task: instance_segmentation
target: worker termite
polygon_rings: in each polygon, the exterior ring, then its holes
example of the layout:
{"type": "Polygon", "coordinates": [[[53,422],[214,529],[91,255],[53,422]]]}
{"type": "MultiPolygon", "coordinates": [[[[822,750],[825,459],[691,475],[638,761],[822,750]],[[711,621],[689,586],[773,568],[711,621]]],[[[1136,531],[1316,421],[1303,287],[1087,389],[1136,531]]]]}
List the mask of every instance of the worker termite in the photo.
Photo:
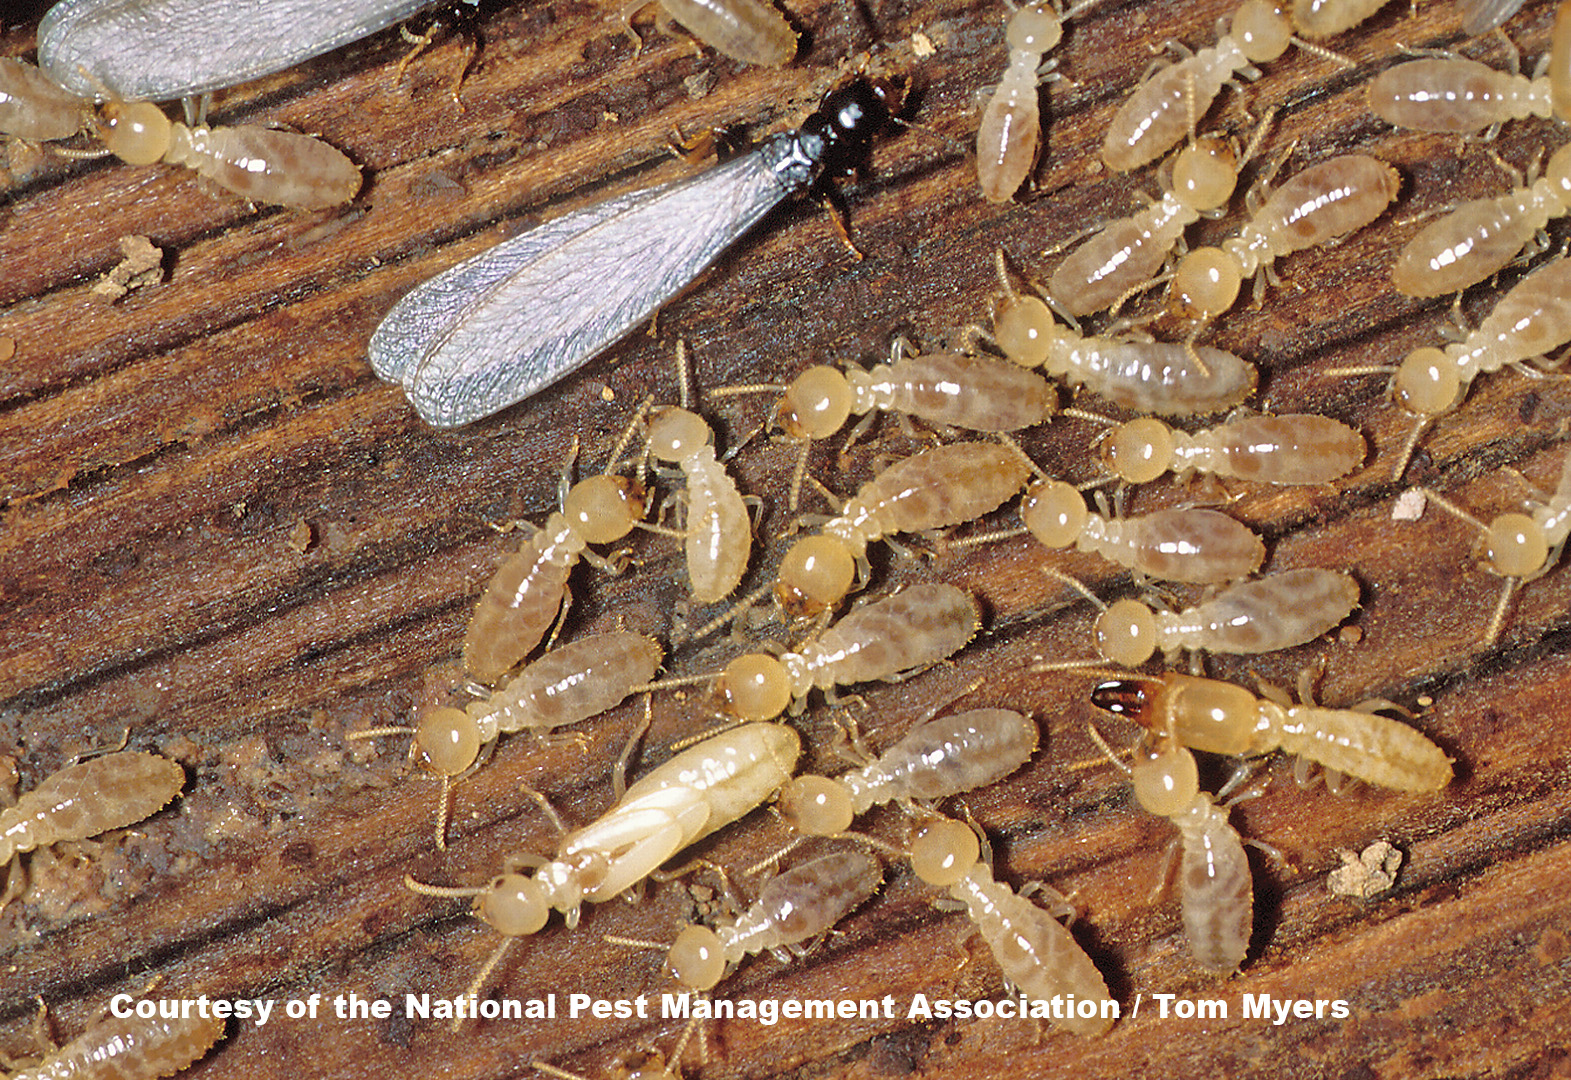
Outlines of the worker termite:
{"type": "Polygon", "coordinates": [[[83,840],[109,830],[129,826],[153,814],[178,795],[185,782],[185,771],[176,763],[152,753],[121,751],[70,764],[49,776],[11,806],[0,809],[0,867],[7,867],[7,889],[0,897],[0,907],[21,893],[24,879],[18,864],[22,853],[62,841],[83,840]]]}
{"type": "Polygon", "coordinates": [[[0,58],[0,132],[33,141],[48,141],[66,139],[77,133],[82,127],[82,100],[61,88],[34,66],[10,57],[0,58]]]}
{"type": "Polygon", "coordinates": [[[1493,129],[1508,120],[1537,116],[1548,118],[1557,116],[1549,77],[1535,79],[1498,70],[1464,57],[1427,58],[1409,61],[1384,70],[1367,84],[1366,97],[1371,113],[1394,126],[1422,131],[1464,134],[1493,129]]]}
{"type": "Polygon", "coordinates": [[[1040,481],[1028,489],[1020,514],[1026,529],[1047,548],[1058,549],[1073,546],[1160,580],[1201,584],[1220,583],[1252,575],[1261,565],[1265,552],[1263,542],[1247,526],[1217,511],[1197,508],[1163,510],[1143,515],[1108,517],[1088,510],[1082,492],[1062,481],[1040,481]]]}
{"type": "Polygon", "coordinates": [[[553,860],[519,852],[504,860],[501,873],[484,886],[451,888],[428,885],[406,876],[405,886],[426,896],[473,897],[474,915],[504,937],[466,992],[477,993],[513,940],[540,931],[553,909],[564,912],[568,927],[576,926],[584,902],[602,903],[642,880],[679,851],[754,809],[789,778],[800,752],[800,739],[790,727],[774,724],[744,724],[729,729],[676,755],[630,786],[616,805],[594,822],[563,836],[553,860]],[[531,877],[519,871],[533,867],[531,877]]]}
{"type": "Polygon", "coordinates": [[[224,1032],[225,1021],[213,1016],[196,1015],[172,1018],[106,1015],[69,1043],[47,1055],[43,1061],[10,1074],[8,1080],[155,1080],[178,1073],[203,1057],[224,1032]]]}
{"type": "Polygon", "coordinates": [[[384,380],[401,383],[417,412],[434,427],[457,427],[500,411],[575,371],[683,290],[727,248],[782,202],[848,173],[867,155],[872,139],[900,111],[901,93],[889,82],[861,79],[831,91],[799,130],[774,136],[751,152],[691,178],[624,195],[547,222],[447,270],[406,295],[388,313],[374,333],[367,352],[374,371],[384,380]],[[586,294],[608,298],[606,303],[583,304],[586,294]]]}
{"type": "Polygon", "coordinates": [[[815,688],[827,690],[837,685],[896,679],[947,658],[973,639],[979,624],[975,604],[965,592],[947,584],[918,584],[856,609],[795,651],[775,656],[764,653],[747,653],[731,661],[716,680],[713,688],[724,712],[743,720],[762,720],[776,717],[815,688]]]}
{"type": "Polygon", "coordinates": [[[1117,171],[1131,171],[1161,156],[1195,127],[1224,85],[1237,74],[1253,79],[1261,74],[1253,65],[1277,60],[1292,43],[1292,27],[1283,10],[1270,0],[1244,0],[1235,12],[1229,26],[1214,46],[1189,55],[1149,76],[1118,109],[1110,123],[1101,149],[1103,163],[1117,171]]]}
{"type": "Polygon", "coordinates": [[[1529,501],[1529,513],[1510,512],[1500,515],[1487,525],[1432,491],[1426,490],[1426,496],[1444,509],[1480,530],[1484,535],[1487,564],[1493,572],[1508,579],[1485,635],[1485,645],[1492,645],[1499,636],[1511,597],[1520,585],[1544,575],[1557,560],[1571,532],[1571,458],[1567,459],[1554,494],[1529,501]]]}
{"type": "MultiPolygon", "coordinates": [[[[567,581],[575,564],[588,552],[588,545],[612,543],[625,537],[645,515],[646,491],[640,483],[610,472],[631,432],[631,426],[610,456],[607,472],[578,481],[564,492],[561,511],[551,514],[540,528],[494,572],[479,600],[466,632],[463,650],[465,666],[474,679],[491,684],[528,655],[548,632],[567,594],[567,581]]],[[[634,424],[642,414],[642,407],[634,418],[634,424]]]]}
{"type": "Polygon", "coordinates": [[[1155,277],[1188,224],[1224,209],[1236,186],[1238,158],[1233,147],[1223,138],[1205,138],[1186,145],[1173,159],[1169,183],[1161,199],[1131,216],[1109,223],[1062,261],[1049,279],[1048,292],[1060,308],[1079,318],[1112,306],[1155,277]]]}
{"type": "Polygon", "coordinates": [[[1220,246],[1192,249],[1177,265],[1170,287],[1170,305],[1182,315],[1205,322],[1227,311],[1235,301],[1243,280],[1265,269],[1265,277],[1256,279],[1255,296],[1263,295],[1267,277],[1274,281],[1273,260],[1324,243],[1374,222],[1396,196],[1401,180],[1395,169],[1367,155],[1344,155],[1308,167],[1275,189],[1258,207],[1252,207],[1252,218],[1220,246]]]}
{"type": "MultiPolygon", "coordinates": [[[[736,920],[711,927],[695,924],[683,929],[669,948],[667,963],[676,979],[688,988],[701,991],[712,989],[744,957],[770,949],[783,961],[789,957],[785,950],[826,933],[876,891],[884,873],[878,861],[861,851],[843,851],[829,854],[778,874],[765,883],[756,902],[736,920]]],[[[644,945],[653,943],[610,937],[613,943],[644,945]]]]}
{"type": "Polygon", "coordinates": [[[1338,34],[1359,24],[1379,10],[1389,0],[1292,0],[1292,19],[1294,29],[1305,37],[1316,40],[1338,34]]]}
{"type": "Polygon", "coordinates": [[[979,183],[985,199],[994,202],[1007,202],[1026,180],[1037,161],[1040,148],[1041,130],[1038,91],[1044,54],[1058,44],[1062,34],[1061,19],[1048,0],[1034,0],[1017,10],[1010,18],[1004,36],[1009,49],[1008,67],[985,108],[977,137],[977,166],[979,183]]]}
{"type": "Polygon", "coordinates": [[[1028,998],[1065,1005],[1053,1022],[1078,1035],[1098,1035],[1107,1031],[1119,1014],[1117,1002],[1112,999],[1100,974],[1070,933],[1052,914],[1027,900],[994,878],[989,863],[981,858],[978,837],[967,825],[942,817],[926,825],[911,842],[911,861],[914,872],[925,882],[948,890],[950,897],[963,903],[1007,980],[1028,998]]]}
{"type": "Polygon", "coordinates": [[[709,426],[700,416],[683,408],[665,406],[652,411],[648,437],[652,457],[679,466],[686,482],[686,513],[682,524],[692,600],[702,604],[718,601],[735,590],[745,572],[751,549],[751,523],[746,505],[736,485],[716,457],[709,426]]]}
{"type": "Polygon", "coordinates": [[[867,545],[894,533],[919,532],[956,525],[991,512],[1020,490],[1030,473],[1030,465],[1012,448],[992,443],[954,443],[931,448],[895,463],[862,486],[837,516],[822,525],[819,534],[802,538],[787,551],[778,568],[775,595],[782,608],[792,617],[814,616],[832,608],[849,592],[859,567],[864,567],[867,545]]]}
{"type": "Polygon", "coordinates": [[[834,778],[808,774],[791,779],[780,791],[776,807],[783,821],[794,830],[807,835],[828,836],[847,831],[854,818],[880,802],[941,799],[992,784],[1024,765],[1036,751],[1039,734],[1035,721],[1015,711],[1000,709],[981,709],[931,719],[917,725],[873,761],[834,778]]]}
{"type": "Polygon", "coordinates": [[[1160,650],[1170,665],[1183,651],[1252,655],[1290,648],[1310,641],[1342,622],[1358,604],[1359,584],[1346,572],[1304,567],[1232,584],[1218,594],[1182,611],[1156,610],[1138,600],[1120,599],[1107,606],[1071,578],[1063,577],[1102,608],[1093,628],[1097,649],[1106,660],[1129,667],[1141,665],[1160,650]]]}
{"type": "Polygon", "coordinates": [[[994,341],[1009,359],[1026,367],[1041,366],[1048,373],[1134,411],[1171,416],[1201,415],[1225,410],[1241,403],[1255,388],[1257,371],[1231,352],[1194,344],[1125,340],[1083,335],[1056,322],[1047,304],[1037,297],[1014,294],[1000,252],[996,261],[1007,294],[995,312],[994,341]]]}
{"type": "Polygon", "coordinates": [[[1139,805],[1149,813],[1169,819],[1179,832],[1181,909],[1186,939],[1197,963],[1211,973],[1229,975],[1237,971],[1246,957],[1254,923],[1252,877],[1241,837],[1228,821],[1227,807],[1200,790],[1194,755],[1171,739],[1160,737],[1142,747],[1132,768],[1118,760],[1093,727],[1090,733],[1108,759],[1128,776],[1139,805]]]}
{"type": "Polygon", "coordinates": [[[789,63],[796,53],[798,36],[779,12],[763,0],[654,0],[676,24],[723,55],[745,63],[776,67],[789,63]]]}
{"type": "Polygon", "coordinates": [[[1217,427],[1186,434],[1152,418],[1143,418],[1116,425],[1102,445],[1102,462],[1112,475],[1128,483],[1148,483],[1168,471],[1184,476],[1196,471],[1253,482],[1296,485],[1328,483],[1343,476],[1363,462],[1366,444],[1358,432],[1331,418],[1309,414],[1238,416],[1217,427]]]}
{"type": "Polygon", "coordinates": [[[1393,719],[1361,709],[1333,709],[1259,697],[1236,685],[1169,672],[1157,677],[1134,677],[1104,682],[1095,689],[1091,701],[1100,708],[1131,718],[1158,735],[1170,734],[1181,745],[1208,752],[1242,757],[1265,754],[1277,748],[1330,770],[1393,789],[1416,792],[1438,791],[1449,783],[1452,773],[1451,760],[1421,733],[1393,719]]]}
{"type": "Polygon", "coordinates": [[[1558,149],[1549,160],[1546,173],[1529,187],[1521,187],[1504,196],[1468,201],[1414,235],[1401,250],[1392,270],[1392,280],[1399,291],[1409,296],[1434,297],[1460,291],[1502,270],[1553,218],[1571,212],[1571,143],[1558,149]]]}

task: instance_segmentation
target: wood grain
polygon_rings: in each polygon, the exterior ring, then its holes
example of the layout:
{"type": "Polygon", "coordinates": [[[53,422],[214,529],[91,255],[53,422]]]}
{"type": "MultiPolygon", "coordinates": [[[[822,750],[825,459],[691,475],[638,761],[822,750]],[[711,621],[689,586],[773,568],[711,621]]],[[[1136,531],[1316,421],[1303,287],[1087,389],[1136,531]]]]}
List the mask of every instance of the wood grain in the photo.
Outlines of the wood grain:
{"type": "MultiPolygon", "coordinates": [[[[496,944],[460,903],[415,896],[401,882],[481,883],[510,849],[549,850],[553,832],[519,785],[540,789],[571,823],[610,805],[609,769],[642,712],[635,702],[587,726],[583,743],[512,738],[458,790],[450,849],[431,847],[436,783],[404,772],[402,740],[344,741],[450,696],[463,626],[485,578],[518,541],[492,526],[549,513],[570,442],[598,469],[637,401],[674,399],[673,341],[687,340],[700,388],[786,379],[811,362],[876,361],[896,333],[933,345],[987,321],[996,248],[1023,274],[1045,280],[1066,241],[1158,191],[1156,174],[1107,175],[1095,157],[1103,128],[1160,41],[1211,44],[1224,0],[1101,3],[1066,28],[1035,188],[1005,207],[978,198],[970,150],[978,92],[1003,72],[1003,7],[966,0],[860,5],[810,0],[789,5],[804,48],[784,70],[746,69],[640,20],[641,51],[606,6],[567,2],[489,4],[474,26],[481,43],[456,105],[448,90],[467,43],[448,34],[394,79],[405,45],[389,33],[219,98],[218,120],[286,123],[337,144],[366,170],[366,188],[349,208],[312,214],[246,206],[179,169],[72,160],[12,142],[0,215],[0,333],[17,347],[0,369],[0,735],[27,788],[82,750],[128,742],[179,759],[191,777],[179,804],[99,844],[32,857],[32,891],[0,915],[0,1050],[25,1055],[38,995],[69,1038],[115,993],[300,999],[352,993],[394,1001],[393,1019],[239,1022],[193,1077],[516,1076],[541,1059],[599,1078],[623,1055],[675,1041],[680,1021],[567,1019],[447,1026],[402,1018],[404,994],[456,995],[496,944]],[[745,141],[796,124],[851,57],[864,52],[911,77],[913,129],[879,143],[870,172],[844,189],[858,261],[816,205],[785,206],[658,319],[546,394],[467,430],[434,433],[365,364],[366,339],[393,301],[422,279],[541,220],[686,171],[666,142],[717,125],[745,141]],[[111,304],[89,290],[133,234],[163,249],[167,280],[111,304]]],[[[1295,51],[1216,106],[1206,125],[1247,133],[1249,109],[1278,117],[1246,178],[1290,152],[1283,176],[1337,152],[1372,152],[1402,171],[1403,191],[1383,220],[1339,244],[1286,259],[1262,306],[1233,311],[1205,339],[1260,363],[1262,408],[1324,412],[1358,426],[1372,445],[1368,464],[1336,487],[1243,491],[1228,509],[1266,535],[1271,567],[1349,568],[1365,589],[1349,630],[1280,656],[1210,662],[1217,676],[1288,684],[1315,663],[1323,701],[1397,700],[1457,762],[1457,781],[1436,796],[1297,788],[1279,760],[1267,794],[1232,811],[1240,831],[1280,848],[1286,863],[1256,858],[1257,935],[1241,976],[1213,981],[1188,960],[1174,897],[1150,897],[1170,826],[1141,814],[1084,734],[1093,716],[1087,674],[1031,674],[1033,661],[1088,656],[1090,609],[1040,570],[1053,564],[1103,592],[1131,589],[1128,576],[1085,554],[1049,555],[1027,538],[965,549],[917,538],[931,559],[874,551],[875,590],[941,578],[976,592],[987,630],[951,664],[901,684],[860,688],[855,714],[870,745],[884,747],[932,707],[1013,706],[1039,718],[1045,748],[1021,774],[964,802],[993,840],[999,876],[1017,886],[1041,878],[1075,899],[1078,936],[1131,1016],[1090,1042],[1015,1020],[911,1021],[902,1010],[913,995],[994,999],[1005,992],[988,951],[904,869],[828,943],[788,966],[755,958],[721,988],[732,998],[895,998],[895,1019],[711,1025],[706,1064],[688,1054],[687,1075],[720,1078],[1034,1075],[1567,1076],[1571,766],[1568,572],[1560,566],[1522,590],[1499,643],[1480,642],[1500,585],[1478,565],[1473,531],[1441,512],[1393,523],[1391,501],[1409,483],[1429,484],[1486,519],[1523,498],[1505,466],[1551,488],[1565,458],[1570,396],[1560,381],[1491,374],[1427,436],[1402,486],[1389,477],[1411,422],[1386,401],[1383,378],[1326,375],[1331,368],[1387,363],[1440,336],[1449,304],[1398,297],[1384,269],[1425,211],[1505,187],[1490,153],[1521,166],[1564,137],[1548,122],[1512,123],[1492,145],[1391,131],[1365,112],[1361,84],[1405,46],[1462,48],[1504,62],[1498,41],[1465,42],[1450,3],[1392,6],[1332,44],[1354,67],[1295,51]],[[1407,854],[1395,891],[1362,904],[1326,892],[1337,853],[1384,838],[1407,854]],[[1244,995],[1348,1001],[1350,1019],[1243,1019],[1244,995]],[[1156,994],[1226,1001],[1227,1019],[1160,1018],[1156,994]]],[[[603,933],[667,940],[695,908],[685,887],[669,883],[516,945],[489,982],[491,995],[626,998],[670,990],[657,955],[604,944],[603,933]]],[[[674,542],[640,534],[626,575],[578,574],[567,634],[624,625],[666,637],[685,596],[674,542]]],[[[765,501],[750,586],[767,580],[791,520],[784,497],[796,450],[758,436],[731,463],[744,489],[765,501]]],[[[812,475],[845,494],[915,445],[887,420],[840,463],[833,445],[814,450],[812,475]]],[[[1065,420],[1025,434],[1021,443],[1052,474],[1090,478],[1094,424],[1065,420]]],[[[699,847],[705,858],[742,868],[778,848],[785,832],[760,814],[699,847]]],[[[702,694],[658,697],[642,763],[710,723],[702,694]]],[[[768,395],[706,404],[723,447],[734,447],[768,417],[768,395]]],[[[817,702],[798,722],[815,768],[836,769],[834,712],[817,702]]],[[[709,672],[743,647],[720,636],[673,650],[673,674],[709,672]]],[[[1532,2],[1507,27],[1527,58],[1547,48],[1552,5],[1532,2]]],[[[1131,494],[1131,511],[1171,505],[1204,492],[1166,481],[1131,494]]],[[[902,818],[875,813],[868,831],[900,843],[902,818]]],[[[29,54],[31,22],[4,34],[5,54],[29,54]]],[[[1194,227],[1190,243],[1227,234],[1241,216],[1194,227]]],[[[1499,290],[1484,285],[1463,299],[1475,321],[1499,290]]]]}

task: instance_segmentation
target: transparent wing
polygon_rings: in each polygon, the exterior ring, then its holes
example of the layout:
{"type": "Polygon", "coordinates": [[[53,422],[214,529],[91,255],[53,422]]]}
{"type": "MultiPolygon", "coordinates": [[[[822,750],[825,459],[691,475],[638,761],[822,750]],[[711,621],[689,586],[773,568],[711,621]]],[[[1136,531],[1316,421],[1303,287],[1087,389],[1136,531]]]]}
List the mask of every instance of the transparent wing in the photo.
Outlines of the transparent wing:
{"type": "Polygon", "coordinates": [[[418,363],[382,361],[387,370],[401,372],[410,400],[421,416],[436,427],[454,427],[480,419],[525,398],[583,365],[682,290],[724,250],[790,193],[758,151],[693,178],[649,190],[549,222],[544,241],[534,229],[418,288],[407,312],[428,311],[424,339],[402,313],[393,332],[407,346],[420,342],[418,363]],[[468,284],[481,290],[465,307],[455,304],[459,291],[468,284]]]}
{"type": "Polygon", "coordinates": [[[231,86],[277,72],[398,23],[431,4],[433,0],[175,0],[62,0],[45,15],[38,30],[38,65],[65,88],[85,98],[98,98],[104,85],[125,99],[168,100],[231,86]]]}
{"type": "Polygon", "coordinates": [[[1522,7],[1524,0],[1459,0],[1459,7],[1464,17],[1463,29],[1468,35],[1479,36],[1501,25],[1522,7]]]}

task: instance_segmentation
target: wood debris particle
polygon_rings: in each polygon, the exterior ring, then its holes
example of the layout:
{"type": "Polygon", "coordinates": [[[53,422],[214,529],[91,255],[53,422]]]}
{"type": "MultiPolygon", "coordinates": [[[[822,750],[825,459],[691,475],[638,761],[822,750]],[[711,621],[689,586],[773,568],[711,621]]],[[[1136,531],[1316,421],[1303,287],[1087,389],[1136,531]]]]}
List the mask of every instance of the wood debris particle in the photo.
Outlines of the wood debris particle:
{"type": "Polygon", "coordinates": [[[1369,845],[1359,854],[1346,849],[1337,849],[1343,865],[1330,873],[1327,880],[1328,890],[1334,895],[1368,899],[1390,890],[1394,885],[1396,873],[1403,860],[1402,852],[1384,840],[1369,845]]]}
{"type": "Polygon", "coordinates": [[[134,290],[160,283],[163,279],[162,259],[164,254],[143,235],[122,236],[118,241],[123,256],[122,261],[92,287],[93,294],[106,297],[112,302],[118,300],[134,290]]]}

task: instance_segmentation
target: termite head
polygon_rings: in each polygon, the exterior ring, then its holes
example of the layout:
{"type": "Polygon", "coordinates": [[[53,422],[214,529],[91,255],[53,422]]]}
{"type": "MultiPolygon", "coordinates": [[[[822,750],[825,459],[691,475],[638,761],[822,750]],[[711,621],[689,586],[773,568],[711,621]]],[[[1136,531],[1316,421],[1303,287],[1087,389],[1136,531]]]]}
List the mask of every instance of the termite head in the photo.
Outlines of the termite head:
{"type": "Polygon", "coordinates": [[[1172,740],[1166,738],[1157,745],[1144,745],[1131,769],[1131,779],[1136,799],[1145,810],[1159,816],[1172,818],[1186,811],[1199,793],[1198,769],[1193,754],[1172,740]]]}
{"type": "Polygon", "coordinates": [[[1119,425],[1102,444],[1101,451],[1102,463],[1108,471],[1129,483],[1148,483],[1158,478],[1169,469],[1173,459],[1174,442],[1172,430],[1164,423],[1153,418],[1142,418],[1119,425]]]}
{"type": "Polygon", "coordinates": [[[172,124],[157,106],[149,102],[129,102],[113,98],[99,107],[92,125],[95,133],[104,143],[107,149],[121,160],[134,165],[152,164],[162,160],[169,146],[172,124]]]}
{"type": "Polygon", "coordinates": [[[774,657],[760,653],[751,653],[737,658],[728,664],[711,689],[722,712],[742,721],[761,721],[773,719],[783,713],[791,703],[792,697],[790,679],[783,665],[774,657]]]}
{"type": "Polygon", "coordinates": [[[1237,154],[1229,141],[1216,137],[1207,137],[1186,145],[1173,159],[1170,188],[1183,204],[1201,212],[1207,212],[1224,208],[1236,188],[1237,172],[1237,154]]]}
{"type": "Polygon", "coordinates": [[[815,535],[802,538],[789,549],[779,566],[774,594],[783,612],[791,619],[815,617],[836,604],[849,593],[856,575],[856,559],[843,543],[832,537],[815,535]]]}
{"type": "Polygon", "coordinates": [[[461,710],[449,706],[433,710],[422,717],[416,729],[410,753],[416,763],[436,774],[449,777],[460,776],[474,764],[482,744],[481,732],[473,717],[461,710]]]}
{"type": "Polygon", "coordinates": [[[1549,546],[1543,527],[1531,517],[1520,513],[1506,513],[1495,518],[1486,531],[1486,556],[1492,569],[1503,577],[1530,578],[1542,570],[1549,557],[1549,546]]]}
{"type": "Polygon", "coordinates": [[[665,405],[652,411],[648,432],[650,452],[657,460],[665,462],[679,462],[691,456],[710,443],[712,433],[707,423],[698,415],[682,408],[665,405]]]}
{"type": "Polygon", "coordinates": [[[1155,709],[1156,696],[1161,692],[1161,684],[1144,679],[1117,679],[1101,683],[1092,691],[1091,700],[1094,706],[1119,716],[1124,717],[1149,728],[1155,709]]]}
{"type": "Polygon", "coordinates": [[[585,478],[572,486],[563,501],[563,513],[589,544],[603,544],[613,542],[626,536],[645,514],[647,494],[644,486],[629,478],[608,474],[601,474],[585,478]]]}
{"type": "Polygon", "coordinates": [[[1011,50],[1021,50],[1041,54],[1053,49],[1061,41],[1062,27],[1059,15],[1046,0],[1037,0],[1024,6],[1012,16],[1006,28],[1005,38],[1006,44],[1011,50]]]}
{"type": "Polygon", "coordinates": [[[1220,249],[1212,247],[1194,248],[1182,258],[1175,270],[1170,289],[1169,308],[1185,318],[1208,321],[1226,312],[1236,300],[1244,279],[1236,260],[1220,249]]]}
{"type": "Polygon", "coordinates": [[[1057,549],[1072,546],[1081,536],[1089,516],[1084,497],[1073,486],[1061,481],[1045,481],[1034,484],[1027,492],[1021,507],[1022,521],[1029,532],[1046,547],[1057,549]]]}
{"type": "Polygon", "coordinates": [[[964,823],[950,819],[940,819],[927,824],[912,841],[910,854],[913,871],[925,882],[940,887],[947,887],[965,878],[980,859],[980,842],[975,832],[964,823]]]}
{"type": "Polygon", "coordinates": [[[1149,606],[1132,599],[1122,599],[1110,604],[1097,618],[1094,629],[1098,650],[1108,661],[1129,667],[1134,667],[1147,661],[1155,653],[1158,630],[1155,614],[1149,606]]]}
{"type": "Polygon", "coordinates": [[[1057,324],[1047,304],[1035,296],[1010,295],[998,304],[994,313],[994,338],[1008,359],[1024,367],[1043,367],[1051,374],[1064,374],[1064,364],[1055,364],[1055,344],[1072,333],[1057,324]]]}
{"type": "Polygon", "coordinates": [[[812,440],[826,438],[840,429],[850,415],[853,395],[845,376],[837,369],[824,365],[815,365],[802,372],[785,391],[776,407],[774,421],[790,438],[812,440]]]}
{"type": "Polygon", "coordinates": [[[788,781],[780,790],[775,807],[782,821],[795,832],[812,836],[833,836],[850,828],[855,815],[851,794],[842,782],[824,776],[806,774],[788,781]]]}
{"type": "Polygon", "coordinates": [[[1433,347],[1423,347],[1410,352],[1399,366],[1392,384],[1392,394],[1397,403],[1408,410],[1421,416],[1433,416],[1452,410],[1460,399],[1462,388],[1458,365],[1441,350],[1433,347]]]}
{"type": "Polygon", "coordinates": [[[488,887],[477,895],[474,902],[474,915],[506,937],[528,936],[538,931],[546,924],[551,908],[547,887],[542,881],[522,874],[512,873],[498,876],[489,883],[488,887]]]}
{"type": "Polygon", "coordinates": [[[1231,22],[1229,32],[1237,43],[1240,50],[1251,63],[1265,63],[1276,60],[1286,51],[1292,40],[1292,25],[1284,9],[1272,0],[1245,0],[1236,11],[1231,22]]]}
{"type": "Polygon", "coordinates": [[[714,931],[701,925],[690,925],[679,934],[669,950],[667,962],[676,980],[693,990],[704,991],[714,988],[725,974],[726,963],[723,946],[714,931]]]}

